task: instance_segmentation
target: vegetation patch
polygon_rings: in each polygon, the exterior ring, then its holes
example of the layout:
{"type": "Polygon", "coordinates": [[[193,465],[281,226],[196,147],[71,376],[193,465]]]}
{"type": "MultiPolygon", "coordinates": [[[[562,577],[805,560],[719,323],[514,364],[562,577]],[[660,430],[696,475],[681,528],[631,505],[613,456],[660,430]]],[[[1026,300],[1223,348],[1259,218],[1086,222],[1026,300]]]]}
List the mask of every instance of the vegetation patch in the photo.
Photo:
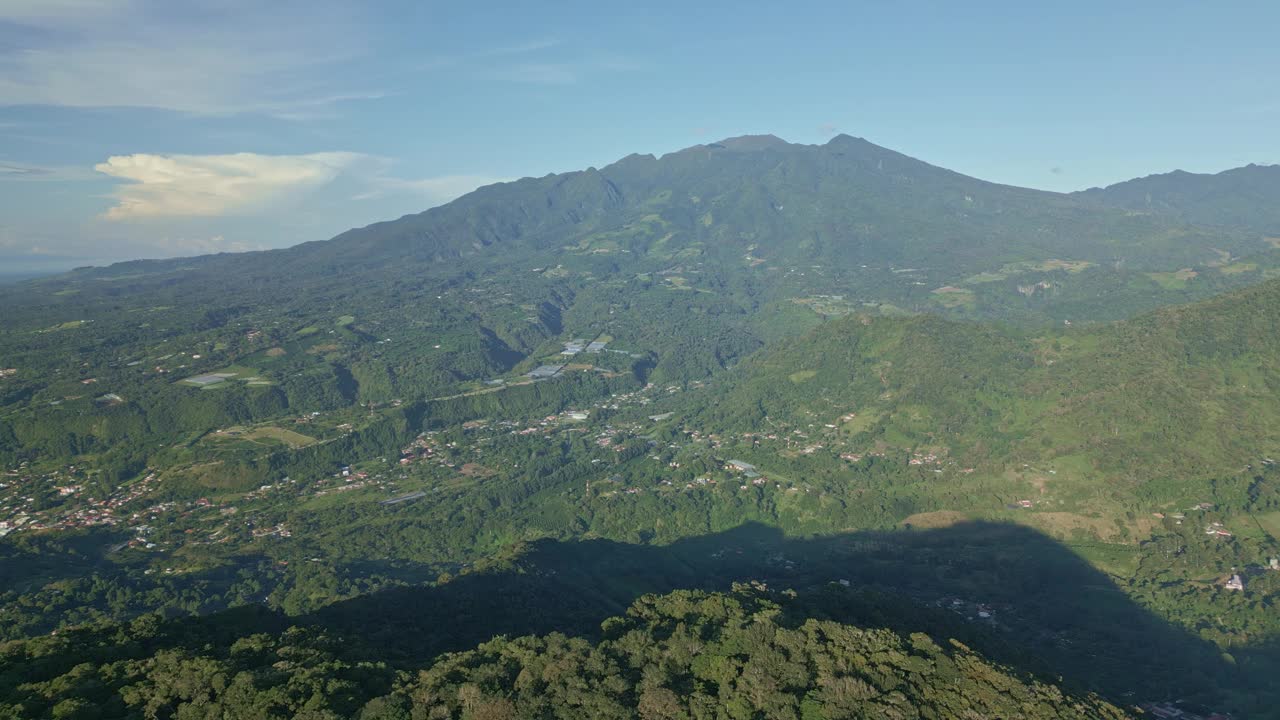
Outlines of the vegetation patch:
{"type": "Polygon", "coordinates": [[[1027,511],[1018,513],[1015,518],[1018,522],[1041,530],[1054,537],[1065,539],[1082,538],[1086,539],[1090,538],[1107,541],[1117,537],[1121,533],[1113,519],[1098,517],[1092,517],[1070,512],[1045,512],[1027,511]]]}
{"type": "Polygon", "coordinates": [[[971,518],[966,514],[961,512],[948,510],[942,510],[913,514],[904,518],[901,524],[903,527],[923,529],[945,528],[969,521],[971,518]]]}
{"type": "Polygon", "coordinates": [[[72,321],[67,321],[50,327],[41,332],[50,332],[73,329],[82,327],[90,321],[82,320],[74,320],[72,321]]]}
{"type": "Polygon", "coordinates": [[[1080,273],[1096,264],[1088,261],[1076,261],[1053,258],[1039,261],[1024,261],[1006,264],[998,270],[987,271],[970,276],[963,281],[966,284],[979,284],[1000,281],[1016,275],[1031,272],[1046,272],[1063,271],[1073,274],[1080,273]]]}
{"type": "Polygon", "coordinates": [[[483,478],[490,477],[497,474],[497,472],[485,466],[475,463],[464,463],[459,470],[460,473],[468,477],[477,478],[483,478]]]}
{"type": "Polygon", "coordinates": [[[251,442],[272,441],[284,444],[295,449],[304,447],[317,443],[316,439],[289,429],[273,426],[261,426],[249,428],[238,426],[233,426],[209,434],[206,438],[214,442],[241,440],[251,442]]]}
{"type": "Polygon", "coordinates": [[[1237,262],[1223,266],[1219,268],[1220,272],[1225,275],[1234,275],[1257,271],[1259,267],[1257,263],[1251,262],[1237,262]]]}
{"type": "Polygon", "coordinates": [[[972,290],[951,286],[945,286],[933,290],[934,299],[945,307],[950,308],[973,308],[976,304],[976,296],[972,290]]]}
{"type": "Polygon", "coordinates": [[[1153,280],[1164,289],[1169,290],[1178,290],[1186,288],[1187,284],[1200,274],[1191,268],[1184,268],[1179,270],[1170,272],[1154,272],[1146,273],[1146,276],[1153,280]]]}
{"type": "Polygon", "coordinates": [[[1254,513],[1252,517],[1257,526],[1266,534],[1275,539],[1280,539],[1280,511],[1271,511],[1273,512],[1254,513]]]}

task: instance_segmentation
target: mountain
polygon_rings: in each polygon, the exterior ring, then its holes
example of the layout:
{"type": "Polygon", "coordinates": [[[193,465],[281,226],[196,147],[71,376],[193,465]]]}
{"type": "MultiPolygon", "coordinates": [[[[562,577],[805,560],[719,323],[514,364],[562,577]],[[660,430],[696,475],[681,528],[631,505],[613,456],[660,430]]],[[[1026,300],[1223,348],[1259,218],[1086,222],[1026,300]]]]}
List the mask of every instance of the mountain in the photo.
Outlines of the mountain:
{"type": "Polygon", "coordinates": [[[1252,164],[1212,174],[1197,174],[1179,170],[1118,183],[1104,188],[1095,188],[1073,194],[1077,197],[1132,211],[1177,218],[1193,224],[1243,228],[1273,239],[1280,236],[1280,166],[1252,164]]]}
{"type": "Polygon", "coordinates": [[[582,336],[608,336],[626,355],[604,354],[593,367],[646,382],[685,382],[711,376],[768,342],[802,331],[828,317],[871,311],[886,315],[921,312],[1031,324],[1111,320],[1165,304],[1202,298],[1280,272],[1280,253],[1251,231],[1189,225],[1180,219],[1113,208],[1084,198],[993,184],[955,173],[843,134],[820,146],[793,145],[770,136],[734,138],[662,156],[632,155],[606,167],[486,186],[440,208],[284,250],[126,263],[0,287],[8,313],[0,341],[13,373],[0,388],[0,458],[93,457],[113,474],[135,472],[154,460],[156,449],[220,426],[352,406],[445,397],[482,390],[485,382],[510,381],[559,354],[560,343],[582,336]],[[223,383],[213,395],[173,380],[227,372],[250,382],[223,383]]]}
{"type": "Polygon", "coordinates": [[[696,256],[739,262],[748,253],[769,263],[822,263],[848,268],[863,263],[944,267],[971,274],[1034,256],[1108,262],[1123,258],[1140,265],[1154,266],[1159,258],[1187,263],[1203,257],[1210,238],[1240,252],[1255,245],[1257,240],[1171,226],[1165,221],[1094,208],[1067,196],[988,183],[940,168],[843,134],[820,146],[791,145],[771,136],[735,138],[690,148],[662,157],[634,155],[603,168],[487,187],[439,209],[342,234],[322,248],[305,246],[292,253],[293,258],[319,257],[356,263],[394,257],[397,261],[465,257],[501,246],[505,251],[559,249],[608,255],[627,253],[650,259],[669,258],[694,249],[696,256]]]}
{"type": "MultiPolygon", "coordinates": [[[[266,253],[229,254],[186,260],[129,263],[79,272],[45,285],[52,290],[82,288],[86,281],[127,278],[128,292],[153,291],[179,283],[197,299],[208,301],[229,292],[269,292],[282,299],[340,275],[348,282],[380,282],[409,270],[432,274],[447,262],[457,275],[522,265],[563,264],[571,275],[628,275],[682,268],[768,287],[815,284],[812,278],[799,283],[800,265],[818,273],[827,289],[845,289],[866,300],[927,302],[933,290],[951,283],[976,294],[979,310],[988,284],[1022,275],[1053,278],[1066,287],[1116,263],[1140,272],[1172,271],[1213,261],[1220,251],[1246,256],[1271,249],[1252,232],[1190,226],[1179,219],[1125,212],[1082,197],[997,185],[940,168],[843,134],[820,146],[794,145],[769,136],[726,139],[662,156],[632,155],[606,167],[492,185],[424,213],[349,231],[329,240],[266,253]]],[[[1011,307],[992,306],[987,313],[1021,315],[1011,307]]],[[[27,291],[6,296],[27,305],[27,291]]],[[[1009,282],[1000,282],[1001,290],[1018,296],[1009,282]]]]}

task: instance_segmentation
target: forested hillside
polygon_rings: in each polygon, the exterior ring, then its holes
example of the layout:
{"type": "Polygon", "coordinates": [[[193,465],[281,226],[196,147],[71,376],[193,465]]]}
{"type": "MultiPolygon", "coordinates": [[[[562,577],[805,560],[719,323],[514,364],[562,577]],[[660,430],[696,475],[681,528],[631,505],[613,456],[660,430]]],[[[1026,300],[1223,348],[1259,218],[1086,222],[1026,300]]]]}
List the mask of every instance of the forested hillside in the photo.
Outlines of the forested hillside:
{"type": "Polygon", "coordinates": [[[1178,171],[1135,179],[1102,188],[1095,188],[1075,194],[1079,197],[1134,211],[1178,218],[1187,222],[1228,227],[1246,228],[1273,238],[1280,235],[1280,167],[1273,165],[1250,165],[1213,174],[1201,174],[1178,171]]]}
{"type": "Polygon", "coordinates": [[[1177,478],[1195,479],[1231,473],[1280,452],[1280,408],[1275,401],[1280,380],[1280,282],[1273,281],[1196,305],[1165,308],[1115,325],[1065,328],[1035,334],[926,316],[904,319],[855,315],[827,323],[807,335],[752,357],[706,392],[692,423],[705,428],[762,430],[786,421],[818,437],[838,437],[860,451],[933,449],[960,463],[997,472],[1027,464],[1056,468],[1053,485],[1096,483],[1129,491],[1177,478]]]}
{"type": "Polygon", "coordinates": [[[351,658],[340,636],[298,627],[235,637],[237,622],[266,629],[271,620],[242,613],[181,626],[148,618],[116,631],[115,637],[83,632],[4,647],[0,709],[15,717],[102,718],[161,717],[293,718],[359,717],[365,720],[416,717],[523,718],[639,718],[720,717],[831,718],[890,714],[905,718],[1123,718],[1129,715],[1093,696],[1065,694],[1060,687],[988,661],[958,641],[937,641],[922,632],[904,636],[887,629],[866,629],[804,615],[810,608],[793,596],[743,586],[730,594],[686,592],[640,598],[623,616],[605,620],[598,643],[561,634],[495,639],[473,650],[448,655],[419,671],[351,658]],[[20,665],[28,682],[16,688],[7,680],[20,665]]]}

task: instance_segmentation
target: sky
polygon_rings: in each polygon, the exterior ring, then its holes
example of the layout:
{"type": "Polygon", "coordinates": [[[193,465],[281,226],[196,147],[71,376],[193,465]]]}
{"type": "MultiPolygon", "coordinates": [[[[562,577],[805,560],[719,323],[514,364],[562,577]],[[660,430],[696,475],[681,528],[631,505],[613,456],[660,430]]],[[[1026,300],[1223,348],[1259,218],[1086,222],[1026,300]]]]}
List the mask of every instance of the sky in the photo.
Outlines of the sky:
{"type": "Polygon", "coordinates": [[[911,2],[576,2],[250,0],[0,0],[0,273],[293,245],[439,205],[484,184],[608,164],[632,152],[663,153],[740,134],[771,133],[797,143],[822,143],[844,132],[985,180],[1066,192],[1175,169],[1210,173],[1250,163],[1280,163],[1280,2],[1253,2],[911,2]]]}

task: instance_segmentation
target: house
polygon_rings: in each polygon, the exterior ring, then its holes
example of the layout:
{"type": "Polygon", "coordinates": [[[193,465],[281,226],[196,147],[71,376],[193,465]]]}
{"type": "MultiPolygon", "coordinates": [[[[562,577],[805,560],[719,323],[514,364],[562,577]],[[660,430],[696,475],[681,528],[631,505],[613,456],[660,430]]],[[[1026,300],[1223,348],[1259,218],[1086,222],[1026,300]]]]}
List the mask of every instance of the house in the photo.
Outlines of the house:
{"type": "Polygon", "coordinates": [[[607,344],[606,342],[597,341],[593,341],[586,346],[586,352],[592,354],[598,354],[604,351],[607,344]]]}
{"type": "Polygon", "coordinates": [[[1228,579],[1224,585],[1225,589],[1233,591],[1241,591],[1245,590],[1243,578],[1238,573],[1232,575],[1229,580],[1228,579]]]}

